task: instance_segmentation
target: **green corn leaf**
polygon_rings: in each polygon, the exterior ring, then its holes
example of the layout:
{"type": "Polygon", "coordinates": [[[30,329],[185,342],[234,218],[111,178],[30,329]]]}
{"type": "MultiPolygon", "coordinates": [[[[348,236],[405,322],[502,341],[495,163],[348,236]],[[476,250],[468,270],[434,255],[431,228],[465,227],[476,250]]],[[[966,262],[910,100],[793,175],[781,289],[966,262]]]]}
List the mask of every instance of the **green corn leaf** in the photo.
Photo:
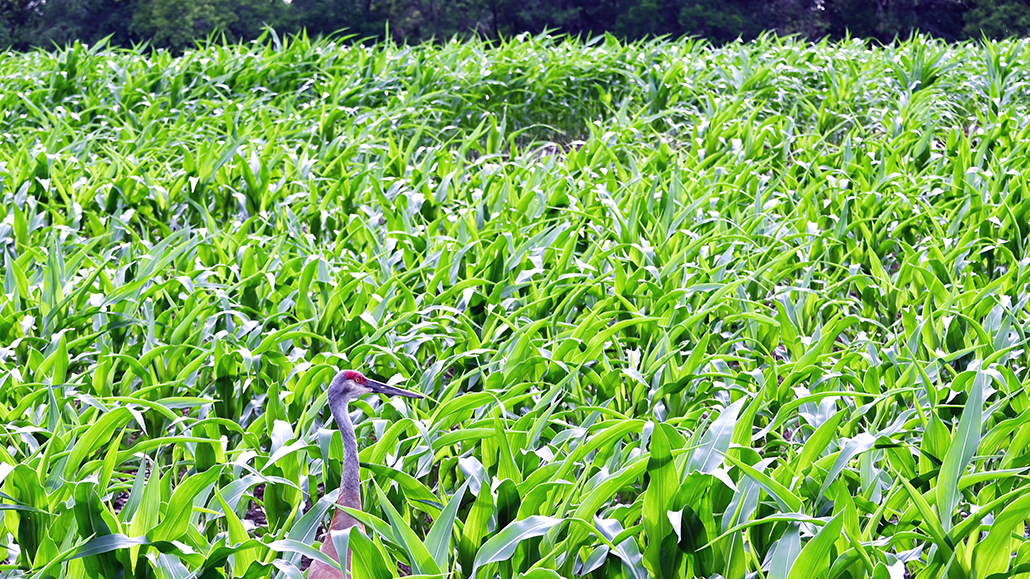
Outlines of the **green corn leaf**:
{"type": "MultiPolygon", "coordinates": [[[[147,532],[147,537],[156,541],[174,540],[187,532],[194,506],[194,502],[204,489],[211,486],[220,474],[219,469],[209,469],[208,471],[190,476],[180,483],[175,489],[160,520],[159,524],[147,532]]],[[[140,509],[148,505],[145,498],[140,509]]]]}
{"type": "MultiPolygon", "coordinates": [[[[228,529],[228,533],[230,544],[235,544],[242,543],[250,538],[242,522],[236,514],[223,499],[220,493],[216,489],[215,496],[222,509],[228,529]]],[[[248,549],[239,551],[233,555],[232,568],[232,577],[242,577],[249,568],[252,563],[257,560],[257,553],[253,550],[248,549]]]]}
{"type": "Polygon", "coordinates": [[[474,578],[477,569],[487,564],[506,560],[514,554],[516,548],[520,542],[530,538],[541,536],[563,522],[561,519],[542,516],[532,516],[526,519],[513,522],[483,544],[476,555],[471,574],[474,578]]]}
{"type": "Polygon", "coordinates": [[[706,473],[710,473],[721,466],[723,462],[723,457],[729,448],[739,412],[747,398],[742,398],[725,407],[711,424],[699,443],[699,447],[693,453],[688,464],[688,472],[697,470],[706,473]]]}
{"type": "Polygon", "coordinates": [[[678,490],[680,478],[672,455],[672,448],[666,431],[667,425],[658,423],[655,427],[651,437],[650,454],[647,465],[650,481],[644,495],[642,514],[645,533],[648,538],[648,543],[644,553],[644,560],[651,574],[662,576],[673,561],[673,554],[667,552],[663,545],[666,538],[672,534],[673,529],[668,517],[673,498],[678,490]]]}
{"type": "Polygon", "coordinates": [[[740,461],[728,454],[724,456],[737,467],[753,479],[760,487],[771,495],[777,502],[780,506],[789,512],[794,513],[800,512],[803,504],[801,499],[777,481],[767,475],[740,461]]]}
{"type": "Polygon", "coordinates": [[[834,548],[834,543],[840,536],[844,520],[842,515],[838,514],[823,526],[815,537],[805,544],[791,566],[787,579],[808,579],[814,577],[824,577],[828,573],[831,563],[831,553],[834,548]]]}
{"type": "Polygon", "coordinates": [[[378,485],[374,484],[381,507],[385,512],[398,542],[408,555],[413,570],[420,574],[440,574],[440,569],[424,543],[418,538],[387,498],[378,485]]]}
{"type": "MultiPolygon", "coordinates": [[[[984,372],[978,369],[975,373],[967,373],[965,382],[970,382],[968,398],[952,442],[944,458],[937,486],[937,504],[942,528],[946,532],[953,527],[953,514],[959,499],[958,481],[969,462],[974,456],[979,445],[981,434],[983,395],[986,379],[984,372]]],[[[956,385],[960,380],[956,379],[956,385]]]]}
{"type": "Polygon", "coordinates": [[[373,579],[390,579],[394,576],[390,567],[380,551],[370,539],[352,527],[349,543],[352,554],[352,570],[354,579],[368,578],[373,579]]]}
{"type": "Polygon", "coordinates": [[[442,513],[434,521],[425,541],[425,545],[440,569],[447,569],[451,551],[451,539],[454,534],[454,525],[458,509],[470,482],[466,481],[450,499],[442,513]]]}
{"type": "Polygon", "coordinates": [[[1007,570],[1012,559],[1012,553],[1016,551],[1022,541],[1013,535],[1030,516],[1030,495],[1023,495],[1006,506],[995,518],[986,537],[974,547],[972,561],[972,578],[979,579],[985,578],[998,573],[1003,573],[1007,570]]]}

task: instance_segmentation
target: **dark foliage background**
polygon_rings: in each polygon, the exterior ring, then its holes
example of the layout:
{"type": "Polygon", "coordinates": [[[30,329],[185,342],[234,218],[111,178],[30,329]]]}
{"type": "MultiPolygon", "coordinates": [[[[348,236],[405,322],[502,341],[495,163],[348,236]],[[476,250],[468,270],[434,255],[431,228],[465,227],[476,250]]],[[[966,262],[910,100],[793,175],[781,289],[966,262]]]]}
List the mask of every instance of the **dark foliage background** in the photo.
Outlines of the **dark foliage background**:
{"type": "Polygon", "coordinates": [[[587,37],[608,32],[628,41],[658,35],[702,37],[716,43],[753,38],[765,31],[799,35],[808,39],[859,37],[885,42],[919,31],[952,41],[981,36],[996,38],[1027,34],[1030,29],[1030,0],[293,0],[289,3],[282,0],[0,0],[0,45],[17,49],[65,44],[77,40],[92,43],[109,36],[115,45],[147,42],[156,47],[182,50],[216,33],[231,41],[255,39],[266,25],[281,33],[333,34],[343,31],[356,37],[381,39],[388,34],[394,41],[414,43],[431,39],[442,40],[476,34],[485,37],[509,36],[525,32],[536,34],[545,30],[587,37]]]}

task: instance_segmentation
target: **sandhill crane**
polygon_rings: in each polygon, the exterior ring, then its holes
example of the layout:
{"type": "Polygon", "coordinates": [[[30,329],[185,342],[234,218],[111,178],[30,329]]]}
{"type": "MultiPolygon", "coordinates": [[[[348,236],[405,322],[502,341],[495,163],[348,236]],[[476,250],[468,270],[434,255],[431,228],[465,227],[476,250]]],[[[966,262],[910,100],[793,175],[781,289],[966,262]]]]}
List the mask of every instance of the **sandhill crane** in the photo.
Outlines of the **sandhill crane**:
{"type": "MultiPolygon", "coordinates": [[[[351,370],[344,370],[335,375],[328,388],[328,404],[342,437],[344,454],[341,482],[337,504],[356,509],[361,509],[360,468],[356,435],[348,413],[349,400],[371,393],[376,393],[422,399],[422,395],[387,385],[367,378],[359,372],[351,370]]],[[[338,562],[339,558],[331,537],[331,531],[342,531],[354,526],[363,527],[357,520],[340,508],[334,515],[329,528],[324,536],[320,551],[338,562]]],[[[342,579],[343,575],[332,567],[315,560],[309,568],[308,579],[342,579]]],[[[345,567],[349,574],[351,561],[349,555],[345,567]]]]}

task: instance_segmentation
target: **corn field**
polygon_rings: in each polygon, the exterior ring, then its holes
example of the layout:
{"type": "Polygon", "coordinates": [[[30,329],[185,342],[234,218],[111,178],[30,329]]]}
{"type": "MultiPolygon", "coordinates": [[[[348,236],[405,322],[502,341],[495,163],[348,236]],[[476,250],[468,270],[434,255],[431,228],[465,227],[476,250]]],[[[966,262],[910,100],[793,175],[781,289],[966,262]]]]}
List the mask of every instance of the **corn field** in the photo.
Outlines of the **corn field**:
{"type": "Polygon", "coordinates": [[[339,490],[343,452],[324,387],[338,369],[350,368],[427,396],[421,400],[367,397],[350,406],[360,446],[364,531],[345,536],[355,577],[524,578],[902,579],[1030,577],[1030,354],[1030,53],[1027,40],[949,45],[922,36],[873,49],[858,41],[814,44],[774,36],[718,47],[690,39],[631,43],[534,37],[410,46],[345,44],[269,33],[251,45],[205,44],[183,54],[99,45],[0,55],[0,509],[3,577],[299,579],[317,552],[339,490]]]}

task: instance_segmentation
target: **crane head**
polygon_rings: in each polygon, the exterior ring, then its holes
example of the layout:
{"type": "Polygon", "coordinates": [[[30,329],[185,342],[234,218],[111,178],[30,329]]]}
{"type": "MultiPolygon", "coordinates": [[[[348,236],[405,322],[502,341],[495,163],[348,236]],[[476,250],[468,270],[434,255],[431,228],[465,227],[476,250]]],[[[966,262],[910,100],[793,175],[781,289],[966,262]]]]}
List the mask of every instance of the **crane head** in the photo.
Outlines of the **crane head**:
{"type": "Polygon", "coordinates": [[[400,396],[412,398],[424,398],[421,394],[398,388],[367,378],[362,373],[352,370],[344,370],[337,374],[329,385],[328,394],[330,400],[337,399],[348,400],[372,393],[378,393],[393,396],[400,396]]]}

